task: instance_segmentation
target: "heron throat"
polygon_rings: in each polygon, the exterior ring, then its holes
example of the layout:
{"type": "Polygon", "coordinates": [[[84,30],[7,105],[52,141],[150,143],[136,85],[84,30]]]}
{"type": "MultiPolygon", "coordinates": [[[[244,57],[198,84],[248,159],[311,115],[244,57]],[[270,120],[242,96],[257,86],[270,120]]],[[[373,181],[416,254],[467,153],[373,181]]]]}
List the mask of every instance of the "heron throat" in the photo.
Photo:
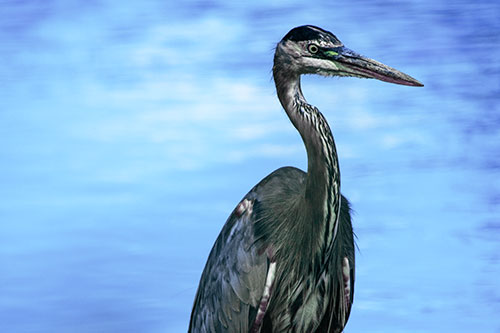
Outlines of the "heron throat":
{"type": "Polygon", "coordinates": [[[324,259],[329,255],[337,230],[338,218],[340,211],[340,173],[337,154],[334,139],[327,121],[317,108],[307,103],[301,90],[300,83],[300,75],[281,67],[274,65],[273,71],[278,97],[289,118],[302,137],[307,152],[308,166],[302,206],[308,208],[308,219],[303,223],[311,223],[316,227],[318,247],[322,250],[324,259]]]}

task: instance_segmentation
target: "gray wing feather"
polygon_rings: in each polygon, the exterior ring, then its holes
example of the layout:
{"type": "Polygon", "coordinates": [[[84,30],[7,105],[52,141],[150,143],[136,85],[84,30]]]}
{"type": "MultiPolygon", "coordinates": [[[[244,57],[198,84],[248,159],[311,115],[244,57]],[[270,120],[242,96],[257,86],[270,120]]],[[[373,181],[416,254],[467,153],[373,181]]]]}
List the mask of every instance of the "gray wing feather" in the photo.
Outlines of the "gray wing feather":
{"type": "Polygon", "coordinates": [[[203,272],[195,300],[190,322],[189,332],[247,332],[253,323],[259,302],[264,289],[268,265],[268,261],[265,251],[260,251],[255,242],[253,229],[254,221],[258,218],[253,211],[253,204],[256,199],[256,191],[250,191],[235,209],[226,222],[212,249],[203,272]]]}

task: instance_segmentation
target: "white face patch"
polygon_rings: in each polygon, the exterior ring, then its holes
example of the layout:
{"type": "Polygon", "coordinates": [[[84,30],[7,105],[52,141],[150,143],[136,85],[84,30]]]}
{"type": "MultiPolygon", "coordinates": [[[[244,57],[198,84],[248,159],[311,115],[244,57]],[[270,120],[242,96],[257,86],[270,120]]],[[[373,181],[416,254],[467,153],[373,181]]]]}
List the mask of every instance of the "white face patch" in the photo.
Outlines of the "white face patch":
{"type": "Polygon", "coordinates": [[[309,47],[312,44],[321,48],[325,48],[342,47],[342,43],[334,44],[326,40],[322,40],[305,41],[298,41],[298,42],[287,40],[279,43],[276,50],[276,54],[282,63],[286,64],[288,70],[292,71],[298,74],[317,74],[325,76],[343,76],[350,75],[346,68],[339,63],[328,59],[323,59],[316,57],[310,52],[309,47]]]}
{"type": "Polygon", "coordinates": [[[335,75],[335,73],[340,71],[340,66],[334,62],[330,60],[321,59],[317,58],[309,57],[305,57],[301,59],[303,66],[307,68],[311,68],[311,73],[315,73],[323,75],[335,75]]]}

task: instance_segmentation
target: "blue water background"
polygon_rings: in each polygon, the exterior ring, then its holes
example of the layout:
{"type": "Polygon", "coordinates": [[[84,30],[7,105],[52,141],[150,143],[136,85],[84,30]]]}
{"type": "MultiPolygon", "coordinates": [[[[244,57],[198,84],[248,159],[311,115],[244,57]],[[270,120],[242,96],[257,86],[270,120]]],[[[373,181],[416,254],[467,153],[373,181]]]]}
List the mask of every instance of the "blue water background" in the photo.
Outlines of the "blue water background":
{"type": "Polygon", "coordinates": [[[333,1],[110,1],[0,1],[0,332],[186,332],[194,295],[208,252],[231,210],[253,185],[278,167],[291,165],[306,169],[306,157],[302,142],[277,101],[270,72],[275,43],[293,26],[312,23],[334,32],[349,48],[406,72],[426,84],[424,88],[403,87],[369,79],[304,77],[303,88],[306,98],[323,112],[329,121],[337,143],[342,175],[342,191],[354,204],[354,226],[358,239],[355,304],[345,332],[500,332],[500,4],[496,1],[393,0],[333,1]]]}

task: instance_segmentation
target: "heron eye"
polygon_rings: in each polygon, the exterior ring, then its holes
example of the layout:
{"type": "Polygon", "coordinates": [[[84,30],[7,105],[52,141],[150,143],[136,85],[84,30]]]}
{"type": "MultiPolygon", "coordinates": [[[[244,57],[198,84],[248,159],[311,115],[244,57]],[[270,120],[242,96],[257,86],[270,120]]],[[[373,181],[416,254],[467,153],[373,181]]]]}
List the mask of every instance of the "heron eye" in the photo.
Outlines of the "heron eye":
{"type": "Polygon", "coordinates": [[[317,53],[319,49],[317,45],[313,44],[309,44],[308,47],[309,52],[311,52],[313,54],[317,53]]]}

